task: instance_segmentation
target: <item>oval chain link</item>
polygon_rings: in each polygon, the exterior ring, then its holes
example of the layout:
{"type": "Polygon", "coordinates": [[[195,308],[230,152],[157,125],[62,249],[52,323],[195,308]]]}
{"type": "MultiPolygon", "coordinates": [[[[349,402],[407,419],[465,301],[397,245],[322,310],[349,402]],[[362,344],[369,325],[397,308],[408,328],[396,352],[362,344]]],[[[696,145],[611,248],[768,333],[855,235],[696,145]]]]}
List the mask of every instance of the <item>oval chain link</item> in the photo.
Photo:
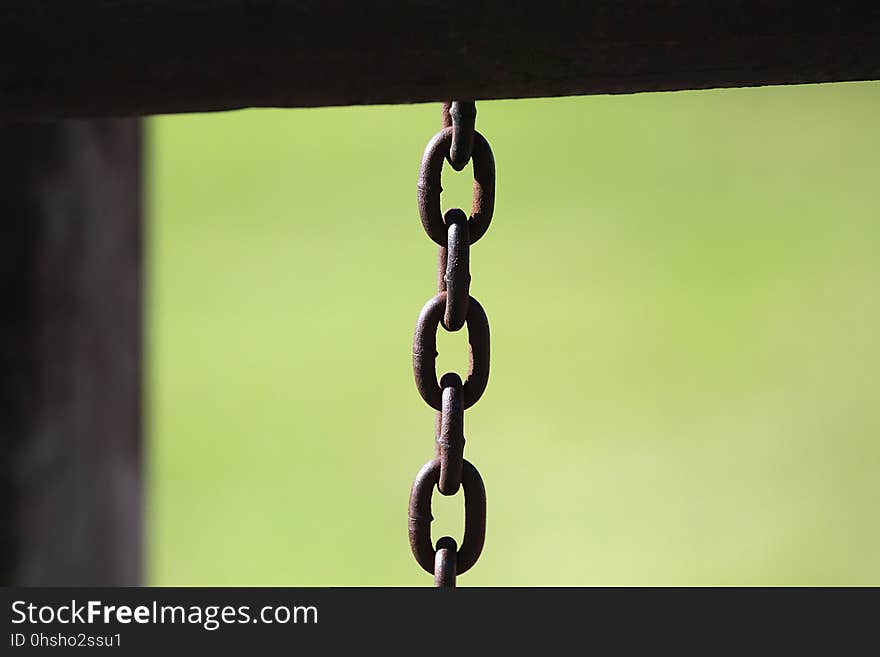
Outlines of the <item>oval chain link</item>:
{"type": "Polygon", "coordinates": [[[464,326],[467,315],[470,283],[469,260],[469,251],[470,247],[468,219],[462,210],[455,208],[448,211],[444,217],[444,222],[447,227],[447,246],[445,250],[446,257],[445,262],[441,262],[443,287],[448,292],[443,319],[443,326],[448,331],[458,331],[464,326]]]}
{"type": "MultiPolygon", "coordinates": [[[[433,491],[439,481],[440,471],[440,463],[438,459],[433,459],[424,465],[417,475],[412,487],[409,504],[409,539],[412,552],[419,565],[429,573],[435,574],[434,569],[437,551],[433,544],[431,536],[431,525],[433,518],[431,511],[433,491]]],[[[456,553],[456,574],[461,575],[474,565],[482,552],[485,539],[486,515],[486,495],[483,481],[477,469],[468,461],[464,459],[463,463],[461,484],[465,500],[465,527],[462,542],[456,553]]]]}
{"type": "MultiPolygon", "coordinates": [[[[446,228],[441,210],[440,195],[442,190],[441,179],[442,166],[450,151],[453,127],[443,129],[434,136],[427,146],[423,156],[417,189],[420,218],[425,231],[434,242],[441,246],[446,246],[446,228]]],[[[479,132],[474,131],[472,157],[474,182],[471,212],[469,223],[471,244],[477,242],[485,233],[489,226],[494,212],[495,190],[495,167],[494,158],[489,144],[479,132]]]]}
{"type": "Polygon", "coordinates": [[[445,496],[454,495],[460,487],[465,442],[464,431],[464,408],[462,396],[462,381],[456,373],[446,373],[441,380],[442,396],[442,408],[439,414],[439,426],[437,432],[437,456],[440,461],[440,475],[437,488],[445,496]]]}
{"type": "MultiPolygon", "coordinates": [[[[437,354],[436,341],[437,331],[445,311],[447,292],[441,292],[427,302],[420,313],[415,330],[413,345],[413,368],[417,389],[426,403],[437,411],[442,410],[442,390],[436,372],[436,360],[437,354]]],[[[465,409],[470,408],[480,399],[488,383],[490,360],[490,336],[488,318],[480,303],[471,296],[468,301],[468,310],[465,324],[467,328],[469,348],[469,364],[467,376],[463,385],[463,401],[465,409]]]]}
{"type": "Polygon", "coordinates": [[[457,548],[455,540],[447,535],[437,540],[437,547],[435,556],[434,569],[435,587],[455,587],[456,583],[456,558],[457,548]]]}
{"type": "Polygon", "coordinates": [[[449,153],[447,160],[456,171],[460,171],[466,166],[472,155],[475,123],[477,113],[475,101],[454,101],[449,104],[444,104],[444,112],[443,127],[451,126],[453,130],[449,153]]]}

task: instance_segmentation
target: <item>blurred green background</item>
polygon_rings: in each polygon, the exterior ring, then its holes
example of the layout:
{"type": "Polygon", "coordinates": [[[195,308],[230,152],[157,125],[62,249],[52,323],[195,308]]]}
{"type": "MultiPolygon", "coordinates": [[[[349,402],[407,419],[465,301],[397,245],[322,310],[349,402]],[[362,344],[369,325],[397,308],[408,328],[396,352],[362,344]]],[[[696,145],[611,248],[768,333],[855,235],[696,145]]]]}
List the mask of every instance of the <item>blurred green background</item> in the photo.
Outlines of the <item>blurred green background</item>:
{"type": "MultiPolygon", "coordinates": [[[[849,84],[478,103],[477,124],[494,148],[498,170],[496,214],[490,231],[472,250],[472,293],[486,308],[492,328],[492,375],[485,396],[466,416],[467,456],[483,473],[489,498],[486,551],[460,585],[725,584],[880,584],[880,385],[880,257],[880,128],[880,83],[849,84]]],[[[417,221],[415,186],[422,149],[440,125],[439,105],[250,111],[152,119],[149,200],[149,583],[160,585],[431,585],[408,551],[405,512],[411,480],[433,449],[433,412],[418,397],[411,374],[411,338],[418,310],[435,292],[436,249],[417,221]]],[[[462,498],[435,497],[434,536],[461,533],[462,498]]],[[[470,204],[470,169],[458,174],[444,168],[444,207],[470,204]]],[[[440,370],[466,368],[465,336],[440,334],[440,370]]]]}

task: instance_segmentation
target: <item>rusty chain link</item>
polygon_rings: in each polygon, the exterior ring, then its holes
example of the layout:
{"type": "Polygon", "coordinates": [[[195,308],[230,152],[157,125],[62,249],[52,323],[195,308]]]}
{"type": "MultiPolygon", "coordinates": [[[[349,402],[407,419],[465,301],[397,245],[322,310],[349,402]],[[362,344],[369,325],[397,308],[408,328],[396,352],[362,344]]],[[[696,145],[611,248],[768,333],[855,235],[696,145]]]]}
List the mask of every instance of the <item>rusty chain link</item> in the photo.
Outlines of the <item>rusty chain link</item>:
{"type": "MultiPolygon", "coordinates": [[[[417,475],[412,487],[409,505],[409,536],[411,549],[416,560],[427,572],[434,574],[436,551],[432,543],[430,526],[433,519],[431,512],[433,491],[439,481],[440,471],[440,459],[434,458],[423,466],[417,475]]],[[[481,553],[485,538],[486,514],[486,498],[484,484],[478,471],[468,460],[462,460],[462,470],[461,485],[465,499],[465,524],[464,535],[461,546],[456,550],[456,574],[463,574],[475,564],[481,553]]]]}
{"type": "Polygon", "coordinates": [[[461,481],[465,441],[463,429],[464,421],[463,386],[459,375],[454,373],[446,373],[440,383],[442,390],[442,407],[437,417],[439,426],[436,432],[437,454],[440,460],[440,472],[438,488],[442,495],[454,495],[458,490],[461,481]]]}
{"type": "Polygon", "coordinates": [[[442,287],[448,292],[443,319],[444,328],[449,331],[457,331],[464,325],[467,316],[470,280],[469,263],[469,235],[468,220],[462,209],[454,208],[445,213],[444,222],[447,227],[447,245],[445,251],[446,258],[445,263],[438,263],[442,269],[442,287]]]}
{"type": "MultiPolygon", "coordinates": [[[[448,127],[443,129],[434,136],[427,146],[422,160],[418,185],[418,196],[420,217],[424,230],[433,241],[442,247],[447,247],[447,228],[440,209],[441,177],[442,163],[449,155],[454,127],[448,127]]],[[[483,136],[474,130],[472,155],[474,180],[471,213],[468,223],[470,244],[474,244],[484,235],[490,224],[494,210],[495,182],[495,164],[491,148],[483,136]]]]}
{"type": "Polygon", "coordinates": [[[448,536],[444,536],[437,541],[437,547],[434,566],[435,587],[455,587],[456,583],[456,560],[457,546],[454,539],[448,536]]]}
{"type": "MultiPolygon", "coordinates": [[[[415,331],[413,349],[413,368],[418,391],[427,404],[438,411],[442,411],[442,389],[436,373],[436,343],[437,331],[445,310],[448,292],[441,292],[427,302],[420,313],[415,331]]],[[[487,317],[481,305],[472,297],[468,299],[468,312],[465,324],[468,330],[469,354],[469,366],[468,373],[463,385],[463,402],[466,410],[479,400],[488,383],[489,369],[489,327],[487,317]]]]}
{"type": "Polygon", "coordinates": [[[425,304],[418,318],[413,341],[413,370],[417,388],[424,401],[436,411],[435,434],[435,458],[423,466],[413,483],[409,504],[409,541],[415,559],[423,569],[434,575],[435,587],[455,587],[457,576],[471,568],[479,557],[485,540],[486,508],[485,488],[478,470],[464,458],[464,411],[480,399],[488,383],[490,346],[489,323],[484,309],[470,294],[470,246],[484,235],[493,216],[495,195],[495,164],[491,148],[483,136],[475,130],[476,106],[471,100],[443,104],[442,128],[428,143],[421,164],[418,185],[419,214],[425,232],[438,246],[438,293],[425,304]],[[435,486],[446,497],[463,489],[465,506],[465,530],[460,548],[453,538],[444,535],[434,546],[431,536],[431,502],[435,486]],[[469,367],[464,383],[457,373],[446,373],[438,380],[436,369],[437,333],[440,326],[451,333],[467,326],[469,349],[469,367]],[[452,208],[442,215],[440,203],[442,165],[445,159],[458,172],[473,160],[474,189],[470,218],[460,208],[452,208]]]}
{"type": "Polygon", "coordinates": [[[456,171],[461,171],[467,164],[471,157],[473,147],[474,129],[477,112],[475,101],[455,101],[450,103],[444,103],[442,110],[442,127],[453,127],[453,135],[447,160],[456,171]]]}

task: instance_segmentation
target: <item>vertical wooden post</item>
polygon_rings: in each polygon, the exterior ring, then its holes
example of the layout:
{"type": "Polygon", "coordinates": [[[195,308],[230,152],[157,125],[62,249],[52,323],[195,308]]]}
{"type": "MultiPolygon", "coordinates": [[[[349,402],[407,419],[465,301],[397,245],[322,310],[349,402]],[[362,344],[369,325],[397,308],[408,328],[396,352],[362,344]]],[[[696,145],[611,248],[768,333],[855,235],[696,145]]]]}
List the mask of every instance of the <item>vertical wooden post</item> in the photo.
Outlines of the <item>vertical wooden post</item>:
{"type": "Polygon", "coordinates": [[[141,123],[137,118],[0,125],[0,414],[0,583],[7,585],[132,585],[140,582],[142,549],[141,398],[142,286],[141,205],[141,123]]]}

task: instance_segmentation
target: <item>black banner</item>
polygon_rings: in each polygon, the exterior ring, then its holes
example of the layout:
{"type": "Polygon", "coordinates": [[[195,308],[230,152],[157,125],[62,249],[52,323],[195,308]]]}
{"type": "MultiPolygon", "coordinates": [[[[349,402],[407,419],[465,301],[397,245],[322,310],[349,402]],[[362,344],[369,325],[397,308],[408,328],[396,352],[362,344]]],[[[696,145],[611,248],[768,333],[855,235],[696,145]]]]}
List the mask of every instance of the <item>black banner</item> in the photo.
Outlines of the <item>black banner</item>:
{"type": "Polygon", "coordinates": [[[849,637],[874,625],[877,590],[735,589],[471,589],[173,588],[6,588],[1,591],[5,628],[0,655],[73,649],[120,654],[154,654],[158,651],[284,649],[313,650],[320,654],[369,649],[406,649],[413,654],[440,652],[466,655],[477,649],[511,649],[532,645],[586,648],[590,647],[665,644],[711,634],[713,644],[741,643],[745,635],[767,640],[767,633],[792,639],[810,636],[836,618],[846,622],[849,637]]]}

